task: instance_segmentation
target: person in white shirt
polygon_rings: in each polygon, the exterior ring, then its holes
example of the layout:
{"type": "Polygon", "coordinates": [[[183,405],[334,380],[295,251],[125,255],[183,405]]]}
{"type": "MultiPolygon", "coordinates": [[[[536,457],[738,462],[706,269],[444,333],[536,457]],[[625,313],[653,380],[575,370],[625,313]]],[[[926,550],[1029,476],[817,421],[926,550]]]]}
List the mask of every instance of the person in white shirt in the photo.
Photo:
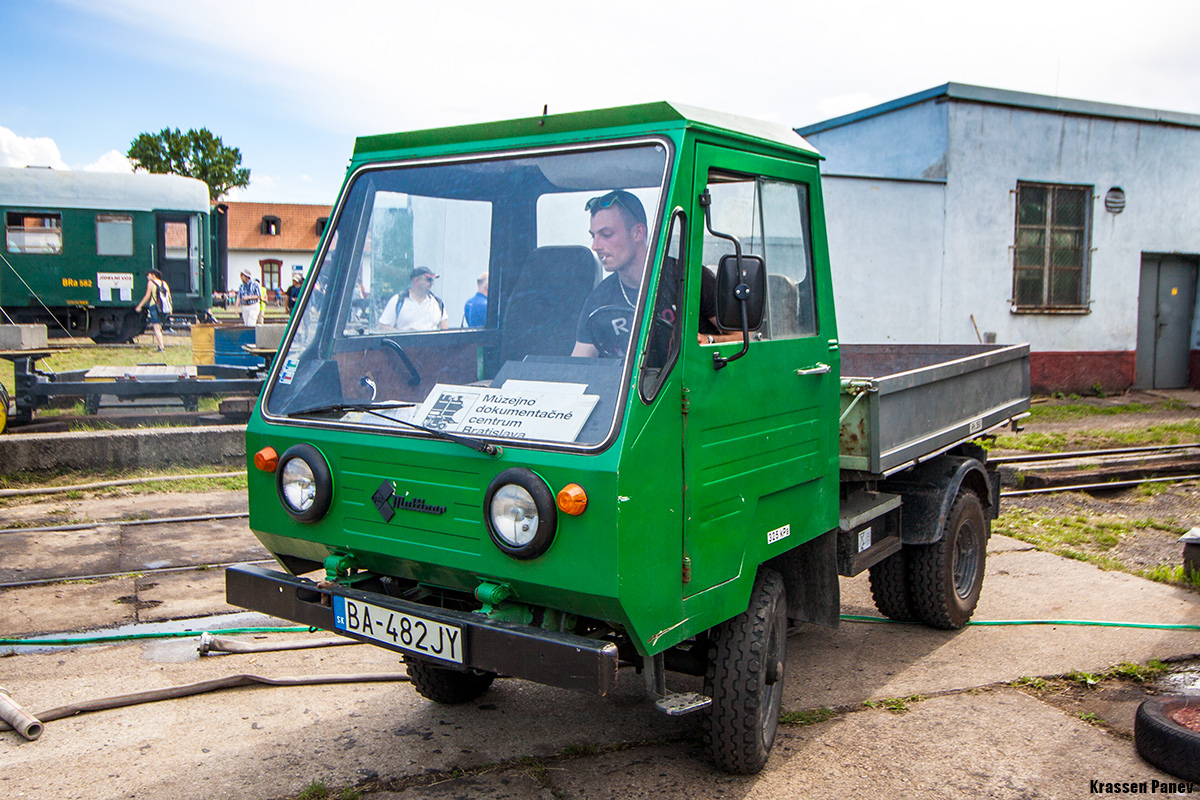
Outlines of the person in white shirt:
{"type": "Polygon", "coordinates": [[[379,326],[387,330],[406,331],[417,331],[443,329],[448,329],[448,318],[443,301],[432,292],[433,282],[440,276],[428,267],[418,266],[411,273],[409,289],[390,298],[383,310],[378,321],[379,326]]]}
{"type": "Polygon", "coordinates": [[[237,291],[235,304],[242,316],[243,324],[249,326],[256,325],[260,320],[262,294],[260,284],[252,279],[251,273],[247,268],[241,271],[242,282],[237,291]]]}

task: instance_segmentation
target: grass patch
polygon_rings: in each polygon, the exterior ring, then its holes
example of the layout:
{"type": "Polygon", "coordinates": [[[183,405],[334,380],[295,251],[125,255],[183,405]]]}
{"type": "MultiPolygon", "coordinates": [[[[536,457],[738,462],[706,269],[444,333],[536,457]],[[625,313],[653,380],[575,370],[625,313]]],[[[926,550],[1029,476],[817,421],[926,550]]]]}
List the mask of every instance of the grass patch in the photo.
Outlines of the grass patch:
{"type": "Polygon", "coordinates": [[[1200,589],[1200,572],[1185,573],[1184,566],[1180,565],[1159,565],[1149,570],[1144,570],[1138,573],[1140,576],[1156,582],[1189,586],[1200,589]]]}
{"type": "Polygon", "coordinates": [[[827,721],[837,715],[835,711],[826,707],[822,708],[780,713],[779,724],[793,726],[803,726],[817,724],[827,721]]]}
{"type": "Polygon", "coordinates": [[[1160,406],[1134,402],[1114,405],[1098,405],[1085,403],[1055,404],[1038,404],[1031,406],[1028,423],[1065,421],[1095,416],[1111,416],[1142,413],[1155,410],[1160,406]]]}
{"type": "Polygon", "coordinates": [[[1164,445],[1192,443],[1200,440],[1200,419],[1147,426],[1141,429],[1119,430],[1090,429],[1068,432],[1054,432],[1048,433],[1033,431],[1017,434],[1002,434],[997,436],[989,449],[1009,450],[1028,452],[1051,452],[1098,449],[1147,445],[1164,445]]]}
{"type": "Polygon", "coordinates": [[[890,698],[874,701],[872,700],[864,701],[863,705],[868,708],[875,709],[885,709],[896,714],[901,714],[909,711],[909,705],[927,699],[918,693],[901,698],[890,698]]]}
{"type": "Polygon", "coordinates": [[[1189,528],[1176,524],[1176,520],[1164,521],[1150,519],[1130,520],[1105,520],[1083,515],[1057,516],[1020,508],[1009,508],[993,524],[993,532],[1012,537],[1033,545],[1039,549],[1064,557],[1090,563],[1104,570],[1121,571],[1158,582],[1185,586],[1200,587],[1200,576],[1184,574],[1182,565],[1160,565],[1148,570],[1128,564],[1111,552],[1125,536],[1136,530],[1152,530],[1175,534],[1184,534],[1189,528]]]}

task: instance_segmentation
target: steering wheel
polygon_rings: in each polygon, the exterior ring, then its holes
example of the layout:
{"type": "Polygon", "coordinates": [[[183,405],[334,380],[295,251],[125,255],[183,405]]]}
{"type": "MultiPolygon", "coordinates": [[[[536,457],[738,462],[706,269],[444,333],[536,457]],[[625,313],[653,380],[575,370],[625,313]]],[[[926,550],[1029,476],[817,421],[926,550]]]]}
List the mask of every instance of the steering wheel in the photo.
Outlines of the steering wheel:
{"type": "Polygon", "coordinates": [[[621,358],[627,349],[632,326],[633,310],[628,305],[602,305],[593,310],[588,316],[585,327],[593,345],[598,351],[601,358],[621,358]],[[620,329],[623,321],[624,332],[620,329]]]}

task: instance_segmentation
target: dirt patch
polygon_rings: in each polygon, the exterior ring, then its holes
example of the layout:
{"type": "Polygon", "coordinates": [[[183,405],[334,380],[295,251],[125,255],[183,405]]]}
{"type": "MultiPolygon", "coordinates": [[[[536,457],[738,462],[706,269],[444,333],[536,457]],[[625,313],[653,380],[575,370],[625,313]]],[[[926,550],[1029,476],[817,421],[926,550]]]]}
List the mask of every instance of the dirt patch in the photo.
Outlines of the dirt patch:
{"type": "Polygon", "coordinates": [[[1174,677],[1200,670],[1200,658],[1170,664],[1168,673],[1157,678],[1144,681],[1128,678],[1079,674],[1068,677],[1056,677],[1042,680],[1024,679],[1019,689],[1065,712],[1124,737],[1132,737],[1137,707],[1148,698],[1176,692],[1173,681],[1174,677]]]}

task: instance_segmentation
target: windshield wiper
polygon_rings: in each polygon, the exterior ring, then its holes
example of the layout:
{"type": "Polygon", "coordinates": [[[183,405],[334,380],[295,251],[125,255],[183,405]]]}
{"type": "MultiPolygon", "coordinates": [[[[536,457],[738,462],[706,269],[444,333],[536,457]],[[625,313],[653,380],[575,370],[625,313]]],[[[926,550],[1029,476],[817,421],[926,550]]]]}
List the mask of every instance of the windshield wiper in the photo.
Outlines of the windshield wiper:
{"type": "Polygon", "coordinates": [[[355,412],[360,412],[374,415],[390,422],[399,424],[428,433],[436,438],[458,444],[492,457],[499,457],[503,452],[501,447],[471,437],[453,434],[408,421],[398,419],[379,412],[383,410],[416,407],[417,403],[407,402],[381,401],[365,403],[339,403],[288,412],[285,416],[291,418],[313,414],[355,412]]]}

